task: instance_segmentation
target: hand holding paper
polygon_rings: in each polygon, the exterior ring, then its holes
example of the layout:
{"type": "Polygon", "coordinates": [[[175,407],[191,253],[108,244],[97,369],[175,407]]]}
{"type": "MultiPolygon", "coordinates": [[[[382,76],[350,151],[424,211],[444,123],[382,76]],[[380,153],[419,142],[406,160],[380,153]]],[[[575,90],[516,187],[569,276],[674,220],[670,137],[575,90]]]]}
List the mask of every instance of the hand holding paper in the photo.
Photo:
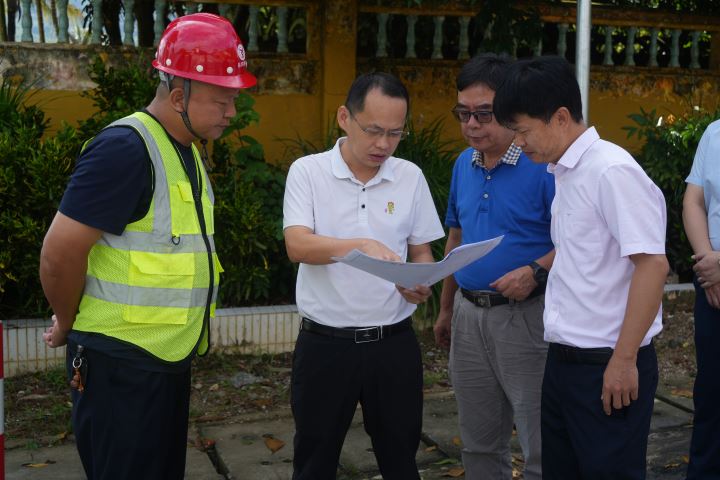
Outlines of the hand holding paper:
{"type": "Polygon", "coordinates": [[[333,260],[348,265],[384,279],[408,289],[414,288],[417,284],[429,286],[441,280],[467,265],[477,260],[487,254],[501,242],[503,237],[501,236],[485,241],[463,245],[452,250],[441,261],[433,263],[403,263],[386,261],[371,257],[355,249],[343,257],[332,257],[333,260]]]}

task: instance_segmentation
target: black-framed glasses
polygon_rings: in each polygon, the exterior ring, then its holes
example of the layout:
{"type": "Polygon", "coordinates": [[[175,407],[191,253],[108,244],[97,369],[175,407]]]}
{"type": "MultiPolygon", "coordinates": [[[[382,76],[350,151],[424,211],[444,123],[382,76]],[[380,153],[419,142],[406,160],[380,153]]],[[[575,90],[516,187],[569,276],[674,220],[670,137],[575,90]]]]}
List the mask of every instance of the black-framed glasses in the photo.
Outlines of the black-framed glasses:
{"type": "Polygon", "coordinates": [[[451,111],[454,116],[459,122],[464,123],[469,122],[471,116],[475,118],[476,122],[481,123],[491,123],[493,116],[493,112],[488,110],[469,111],[469,110],[462,108],[455,107],[451,111]]]}
{"type": "Polygon", "coordinates": [[[368,127],[363,126],[356,118],[348,108],[348,112],[350,116],[356,123],[361,130],[367,135],[372,138],[379,138],[386,135],[388,139],[395,141],[399,141],[404,139],[409,136],[410,132],[403,130],[387,130],[377,127],[372,126],[368,127]]]}

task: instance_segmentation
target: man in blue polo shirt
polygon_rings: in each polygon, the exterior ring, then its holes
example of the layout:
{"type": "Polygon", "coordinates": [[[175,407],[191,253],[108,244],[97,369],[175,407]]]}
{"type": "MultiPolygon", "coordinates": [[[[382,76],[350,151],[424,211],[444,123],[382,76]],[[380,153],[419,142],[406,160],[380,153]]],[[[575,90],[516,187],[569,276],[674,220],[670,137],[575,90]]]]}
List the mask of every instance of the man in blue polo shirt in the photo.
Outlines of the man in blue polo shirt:
{"type": "Polygon", "coordinates": [[[467,479],[472,480],[489,478],[510,480],[512,476],[509,442],[515,424],[525,460],[524,479],[529,480],[541,479],[540,401],[547,346],[543,339],[543,315],[545,282],[554,258],[554,250],[550,235],[551,205],[554,194],[554,180],[543,165],[533,163],[513,142],[514,133],[498,124],[493,115],[494,92],[502,82],[510,59],[492,54],[483,54],[472,59],[463,66],[457,78],[458,102],[453,110],[469,147],[460,154],[454,167],[445,222],[449,229],[446,253],[457,246],[505,235],[502,243],[486,256],[444,280],[440,311],[434,330],[437,343],[450,347],[450,375],[456,396],[463,447],[462,456],[467,479]]]}

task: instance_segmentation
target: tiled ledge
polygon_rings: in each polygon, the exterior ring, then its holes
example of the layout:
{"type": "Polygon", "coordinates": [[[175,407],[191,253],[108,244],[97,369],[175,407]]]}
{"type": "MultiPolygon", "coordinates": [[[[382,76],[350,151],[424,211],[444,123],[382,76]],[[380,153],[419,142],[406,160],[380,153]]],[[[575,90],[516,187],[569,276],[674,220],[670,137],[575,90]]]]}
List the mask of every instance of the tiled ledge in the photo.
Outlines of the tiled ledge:
{"type": "MultiPolygon", "coordinates": [[[[292,350],[299,330],[299,319],[296,305],[271,306],[217,309],[215,318],[211,323],[211,341],[213,349],[247,354],[280,353],[292,350]]],[[[21,319],[3,321],[3,356],[5,377],[11,377],[22,373],[45,370],[61,364],[65,357],[65,347],[52,349],[46,346],[42,339],[42,334],[51,323],[47,319],[21,319]]]]}

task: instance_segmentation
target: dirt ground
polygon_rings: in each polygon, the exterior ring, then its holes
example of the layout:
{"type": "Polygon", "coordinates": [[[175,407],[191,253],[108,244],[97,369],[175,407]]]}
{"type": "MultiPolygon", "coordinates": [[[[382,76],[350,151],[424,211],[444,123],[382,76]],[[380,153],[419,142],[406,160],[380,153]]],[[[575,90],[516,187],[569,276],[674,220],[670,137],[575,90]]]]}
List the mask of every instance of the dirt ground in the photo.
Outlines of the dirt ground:
{"type": "MultiPolygon", "coordinates": [[[[289,400],[291,354],[252,356],[223,353],[214,353],[194,361],[190,417],[194,423],[229,421],[239,415],[280,407],[287,407],[289,400]]],[[[47,372],[24,375],[5,379],[5,435],[7,448],[35,448],[63,441],[71,433],[70,418],[71,407],[66,378],[62,368],[47,372]]],[[[695,374],[695,354],[693,338],[692,312],[693,292],[667,295],[664,304],[664,331],[654,340],[658,353],[661,384],[676,395],[692,398],[692,386],[695,374]]],[[[431,329],[425,328],[417,333],[422,347],[426,391],[441,391],[450,389],[447,378],[447,352],[435,346],[431,329]]]]}

